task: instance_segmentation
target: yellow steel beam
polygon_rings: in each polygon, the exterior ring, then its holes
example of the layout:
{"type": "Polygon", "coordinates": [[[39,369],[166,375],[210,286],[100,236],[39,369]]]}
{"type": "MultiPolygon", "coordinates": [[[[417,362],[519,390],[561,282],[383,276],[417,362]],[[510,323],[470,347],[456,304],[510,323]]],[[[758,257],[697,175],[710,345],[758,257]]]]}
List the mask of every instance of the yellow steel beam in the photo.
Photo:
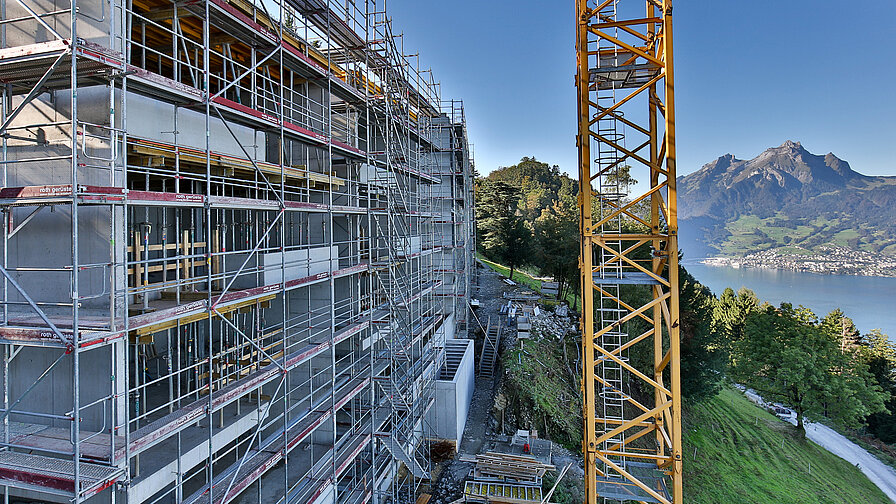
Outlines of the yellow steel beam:
{"type": "Polygon", "coordinates": [[[592,209],[590,130],[590,85],[588,36],[588,24],[596,12],[614,1],[606,0],[592,10],[586,0],[576,0],[576,47],[577,51],[578,131],[577,137],[579,170],[579,221],[581,230],[580,249],[580,263],[582,294],[582,363],[583,379],[581,383],[583,398],[584,435],[583,448],[587,504],[597,504],[599,498],[595,488],[598,475],[597,463],[596,426],[595,392],[596,382],[594,373],[595,353],[592,342],[594,337],[594,319],[592,277],[592,209]]]}
{"type": "Polygon", "coordinates": [[[621,213],[626,213],[630,217],[647,226],[650,227],[650,223],[648,223],[639,217],[628,212],[632,208],[645,199],[652,196],[654,192],[658,191],[665,187],[666,183],[664,182],[650,189],[649,191],[628,202],[621,207],[611,203],[612,206],[616,208],[616,210],[608,216],[603,218],[597,225],[604,223],[617,216],[621,213]]]}
{"type": "Polygon", "coordinates": [[[582,320],[582,379],[586,504],[597,504],[601,498],[597,489],[617,483],[661,502],[682,504],[681,404],[678,277],[677,203],[672,18],[672,0],[576,0],[576,21],[579,189],[580,261],[583,308],[582,320]],[[643,273],[659,284],[648,287],[652,299],[635,306],[622,299],[624,291],[593,282],[595,271],[611,278],[618,271],[643,273]],[[591,186],[593,181],[611,185],[610,178],[629,159],[648,171],[648,179],[635,187],[638,193],[617,201],[610,192],[603,196],[591,186]],[[624,460],[629,458],[654,461],[659,473],[667,476],[667,495],[654,482],[631,473],[624,460]],[[649,347],[653,354],[652,369],[635,368],[622,354],[635,347],[649,347]],[[623,420],[606,416],[605,396],[624,401],[623,420]],[[649,228],[648,232],[638,233],[612,228],[622,218],[649,228]],[[636,319],[649,323],[650,328],[629,335],[627,324],[636,319]],[[612,331],[624,333],[623,340],[604,349],[607,340],[600,337],[612,331]],[[599,373],[610,363],[624,374],[624,379],[599,373]],[[649,202],[649,215],[638,213],[636,206],[649,202]],[[608,316],[605,302],[617,307],[618,315],[608,316]],[[618,390],[636,382],[637,401],[629,390],[618,390]],[[632,139],[604,131],[628,131],[632,139]],[[600,216],[592,217],[592,203],[601,208],[600,216]],[[609,121],[619,123],[619,130],[606,129],[609,121]],[[641,255],[648,244],[652,251],[649,258],[641,255]],[[639,13],[633,6],[640,2],[643,7],[639,13]],[[600,70],[608,61],[611,68],[600,70]],[[650,70],[642,72],[646,61],[650,70]]]}

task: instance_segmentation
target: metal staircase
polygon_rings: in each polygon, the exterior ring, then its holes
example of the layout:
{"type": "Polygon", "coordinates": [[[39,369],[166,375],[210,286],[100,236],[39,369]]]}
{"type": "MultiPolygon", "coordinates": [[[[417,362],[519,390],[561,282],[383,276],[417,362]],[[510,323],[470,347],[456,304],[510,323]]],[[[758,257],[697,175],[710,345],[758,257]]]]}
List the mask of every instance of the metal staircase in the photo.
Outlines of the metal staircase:
{"type": "Polygon", "coordinates": [[[479,370],[479,376],[486,378],[492,378],[496,367],[498,352],[503,326],[503,320],[492,325],[491,317],[489,317],[486,328],[486,332],[480,357],[479,370]]]}
{"type": "Polygon", "coordinates": [[[411,484],[391,489],[394,496],[414,493],[414,480],[429,479],[429,465],[421,454],[420,423],[432,401],[422,386],[423,358],[419,343],[423,327],[419,305],[423,283],[412,259],[420,250],[419,230],[412,216],[419,210],[419,202],[412,197],[413,170],[417,157],[407,132],[410,128],[410,105],[408,101],[408,81],[402,56],[395,45],[389,20],[383,15],[374,15],[374,26],[379,35],[369,43],[372,52],[369,64],[379,79],[377,93],[371,103],[371,126],[375,134],[370,187],[373,253],[374,297],[377,314],[374,321],[379,331],[378,342],[373,357],[383,364],[383,372],[375,377],[376,407],[390,412],[388,419],[376,434],[382,445],[394,458],[402,463],[412,477],[411,484]]]}

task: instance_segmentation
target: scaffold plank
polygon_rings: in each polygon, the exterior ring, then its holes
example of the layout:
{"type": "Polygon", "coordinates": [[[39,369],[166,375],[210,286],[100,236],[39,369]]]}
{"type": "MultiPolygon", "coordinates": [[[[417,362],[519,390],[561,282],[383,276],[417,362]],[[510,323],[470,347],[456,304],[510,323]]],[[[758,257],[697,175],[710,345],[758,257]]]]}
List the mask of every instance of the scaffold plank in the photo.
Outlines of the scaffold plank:
{"type": "MultiPolygon", "coordinates": [[[[20,448],[28,448],[40,451],[50,451],[58,453],[73,453],[73,446],[71,440],[71,429],[46,425],[20,422],[9,422],[10,444],[20,448]]],[[[84,458],[101,461],[110,461],[112,441],[110,434],[81,431],[80,455],[84,458]]],[[[115,446],[123,446],[125,442],[124,436],[115,436],[114,442],[115,446]]]]}
{"type": "MultiPolygon", "coordinates": [[[[32,489],[36,487],[75,496],[74,461],[58,458],[3,450],[0,454],[0,484],[16,488],[32,489]]],[[[81,462],[79,468],[81,487],[78,493],[83,497],[92,496],[113,484],[123,474],[120,469],[91,463],[81,462]]]]}
{"type": "MultiPolygon", "coordinates": [[[[150,191],[145,191],[113,187],[91,186],[80,186],[76,195],[81,202],[88,204],[123,204],[137,206],[172,206],[202,207],[207,203],[213,208],[236,208],[278,211],[281,207],[289,211],[346,213],[357,214],[367,213],[367,208],[348,205],[338,205],[286,200],[282,204],[278,201],[224,196],[208,196],[197,194],[150,191]]],[[[71,185],[7,187],[0,189],[0,205],[17,206],[50,205],[55,204],[70,204],[73,198],[71,185]]]]}
{"type": "MultiPolygon", "coordinates": [[[[303,415],[291,422],[284,432],[274,433],[261,443],[259,448],[250,450],[249,455],[244,457],[216,476],[211,488],[220,491],[213,496],[215,504],[225,504],[235,498],[250,485],[283,459],[288,453],[306,439],[309,435],[369,384],[369,378],[358,377],[347,382],[333,395],[329,394],[319,399],[317,408],[311,408],[303,415]],[[331,407],[332,398],[342,397],[331,407]],[[284,444],[284,436],[287,440],[284,444]]],[[[366,442],[364,436],[358,436],[350,445],[351,450],[341,450],[341,463],[346,467],[337,466],[337,477],[369,442],[371,436],[367,433],[366,442]]],[[[191,496],[187,503],[199,502],[207,498],[210,487],[206,486],[191,496]]]]}
{"type": "Polygon", "coordinates": [[[125,69],[121,54],[97,44],[80,39],[73,44],[71,39],[55,40],[5,48],[0,49],[0,82],[26,87],[38,82],[53,60],[62,56],[62,64],[53,75],[43,82],[42,87],[49,89],[63,88],[71,84],[70,70],[71,53],[76,54],[79,61],[77,68],[79,78],[86,80],[93,79],[97,82],[102,82],[112,71],[125,69]]]}
{"type": "MultiPolygon", "coordinates": [[[[251,301],[256,300],[271,294],[287,291],[321,282],[331,277],[338,278],[362,272],[368,269],[367,264],[362,264],[329,272],[324,272],[284,282],[230,292],[213,298],[212,309],[222,310],[232,303],[251,301]]],[[[170,308],[138,315],[130,318],[130,330],[134,331],[205,312],[209,310],[208,300],[200,300],[170,308]]]]}
{"type": "MultiPolygon", "coordinates": [[[[213,394],[211,401],[211,412],[218,411],[249,392],[273,381],[286,372],[306,362],[330,348],[332,342],[328,340],[321,343],[308,345],[284,358],[285,365],[282,370],[278,364],[273,363],[260,370],[227,385],[213,394]]],[[[209,399],[201,399],[189,404],[142,427],[131,434],[130,452],[132,456],[150,448],[206,416],[209,404],[209,399]]],[[[369,321],[363,321],[344,329],[334,336],[333,341],[338,343],[360,332],[369,326],[369,321]]]]}

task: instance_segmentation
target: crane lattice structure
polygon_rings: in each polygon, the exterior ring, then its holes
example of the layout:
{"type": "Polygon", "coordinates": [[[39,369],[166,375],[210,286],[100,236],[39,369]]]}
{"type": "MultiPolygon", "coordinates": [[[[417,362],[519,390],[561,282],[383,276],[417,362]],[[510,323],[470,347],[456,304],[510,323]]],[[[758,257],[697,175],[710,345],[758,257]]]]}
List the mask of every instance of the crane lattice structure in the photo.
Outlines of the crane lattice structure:
{"type": "Polygon", "coordinates": [[[674,98],[672,44],[672,0],[576,0],[577,45],[578,131],[580,197],[583,356],[584,442],[587,503],[625,501],[669,503],[682,503],[681,412],[674,98]],[[633,363],[636,354],[652,363],[652,371],[633,363]],[[646,174],[648,178],[637,185],[631,175],[646,174]]]}

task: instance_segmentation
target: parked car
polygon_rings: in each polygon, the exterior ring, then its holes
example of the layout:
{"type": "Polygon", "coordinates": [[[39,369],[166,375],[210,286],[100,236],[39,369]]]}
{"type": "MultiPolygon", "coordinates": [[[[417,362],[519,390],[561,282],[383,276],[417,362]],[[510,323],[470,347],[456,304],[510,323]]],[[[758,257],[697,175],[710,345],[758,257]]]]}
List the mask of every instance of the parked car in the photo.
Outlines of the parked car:
{"type": "Polygon", "coordinates": [[[792,411],[786,408],[780,407],[774,407],[774,412],[777,416],[782,417],[789,417],[792,415],[792,411]]]}

